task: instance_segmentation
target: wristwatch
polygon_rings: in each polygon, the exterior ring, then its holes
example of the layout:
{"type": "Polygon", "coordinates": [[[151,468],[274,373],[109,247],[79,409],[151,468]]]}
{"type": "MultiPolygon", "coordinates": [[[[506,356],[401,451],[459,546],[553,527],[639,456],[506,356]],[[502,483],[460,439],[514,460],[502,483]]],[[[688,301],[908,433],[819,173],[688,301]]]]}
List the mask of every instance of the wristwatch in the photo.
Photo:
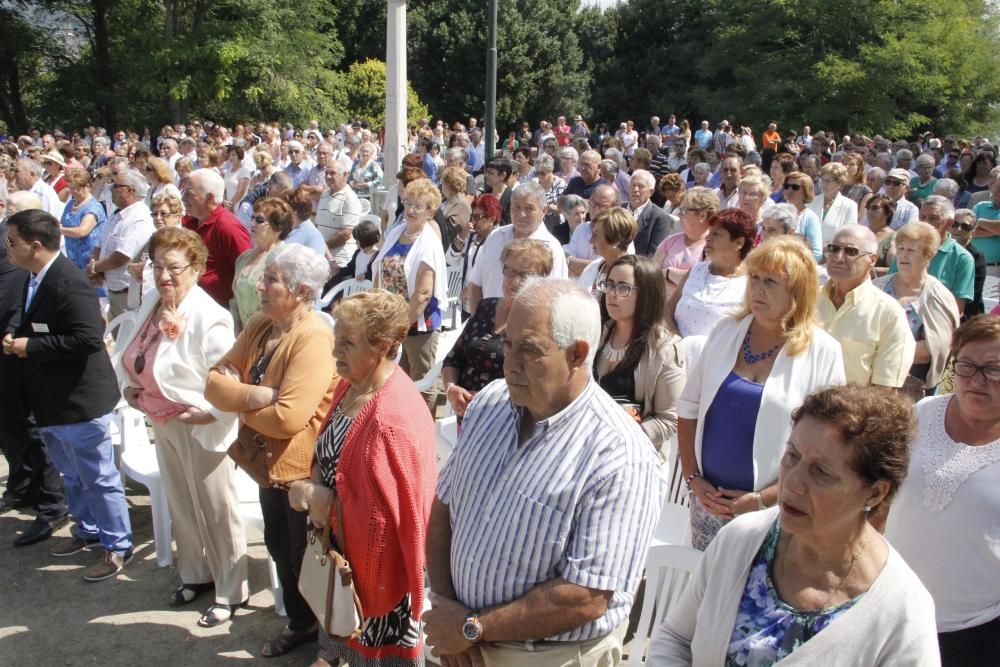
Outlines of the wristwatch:
{"type": "Polygon", "coordinates": [[[473,643],[477,643],[482,639],[483,629],[479,620],[478,613],[471,613],[466,619],[462,627],[462,634],[467,640],[473,643]]]}

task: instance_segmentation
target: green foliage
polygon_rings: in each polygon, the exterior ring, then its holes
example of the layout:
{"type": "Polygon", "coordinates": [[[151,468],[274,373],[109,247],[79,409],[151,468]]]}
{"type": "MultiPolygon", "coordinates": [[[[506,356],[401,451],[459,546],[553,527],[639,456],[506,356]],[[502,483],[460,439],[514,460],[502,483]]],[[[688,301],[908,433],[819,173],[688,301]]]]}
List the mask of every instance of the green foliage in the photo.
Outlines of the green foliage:
{"type": "MultiPolygon", "coordinates": [[[[351,117],[367,121],[375,127],[381,127],[384,122],[386,97],[386,66],[384,62],[376,60],[365,60],[367,61],[352,64],[346,73],[341,76],[341,89],[344,95],[343,106],[351,117]]],[[[427,106],[421,102],[416,92],[408,84],[407,89],[407,116],[409,122],[416,122],[421,118],[430,115],[427,106]]]]}

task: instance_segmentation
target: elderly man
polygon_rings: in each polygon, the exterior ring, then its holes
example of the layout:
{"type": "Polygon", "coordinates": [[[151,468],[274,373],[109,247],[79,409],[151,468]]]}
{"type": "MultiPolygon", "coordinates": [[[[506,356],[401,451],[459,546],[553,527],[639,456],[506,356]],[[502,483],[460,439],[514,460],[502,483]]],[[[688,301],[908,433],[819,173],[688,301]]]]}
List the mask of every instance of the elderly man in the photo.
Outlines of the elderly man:
{"type": "Polygon", "coordinates": [[[972,208],[978,223],[978,228],[974,236],[973,244],[984,253],[987,263],[994,264],[1000,262],[1000,166],[991,169],[989,176],[989,199],[976,203],[972,208]]]}
{"type": "Polygon", "coordinates": [[[221,204],[224,200],[225,184],[221,176],[210,169],[201,169],[191,173],[189,187],[183,197],[187,215],[184,220],[184,226],[197,232],[209,250],[205,271],[197,283],[221,305],[227,308],[233,295],[232,287],[237,256],[251,247],[249,233],[242,223],[221,204]]]}
{"type": "Polygon", "coordinates": [[[289,163],[284,170],[293,179],[293,187],[295,188],[304,183],[310,172],[310,165],[305,161],[306,154],[302,143],[294,140],[288,142],[287,147],[289,163]]]}
{"type": "Polygon", "coordinates": [[[310,169],[302,183],[303,188],[311,195],[314,201],[313,206],[315,210],[322,195],[326,189],[326,169],[332,160],[334,152],[334,148],[331,144],[324,142],[319,142],[316,147],[315,154],[316,162],[314,166],[310,169]]]}
{"type": "Polygon", "coordinates": [[[513,190],[511,204],[511,224],[500,227],[487,238],[480,251],[476,262],[469,272],[467,304],[469,313],[474,313],[483,298],[503,297],[502,285],[503,277],[501,254],[504,247],[513,240],[525,238],[537,239],[547,244],[553,255],[553,267],[550,276],[556,278],[567,278],[568,272],[565,254],[560,243],[543,224],[546,202],[544,189],[536,183],[526,183],[513,190]]]}
{"type": "Polygon", "coordinates": [[[710,128],[710,124],[708,120],[703,120],[700,125],[700,129],[694,133],[694,140],[698,147],[703,150],[708,150],[712,147],[713,139],[713,134],[710,128]]]}
{"type": "Polygon", "coordinates": [[[601,156],[597,151],[587,150],[579,158],[578,170],[580,175],[571,179],[563,193],[564,195],[575,194],[590,199],[594,189],[603,184],[607,184],[609,182],[600,176],[600,170],[601,156]]]}
{"type": "Polygon", "coordinates": [[[325,173],[326,187],[320,199],[315,219],[316,226],[323,236],[332,257],[331,264],[334,271],[346,266],[350,261],[357,247],[353,237],[353,230],[357,225],[363,212],[361,201],[348,183],[350,170],[339,161],[331,159],[327,161],[325,173]]]}
{"type": "Polygon", "coordinates": [[[984,255],[971,241],[977,229],[978,222],[974,213],[968,209],[959,209],[954,212],[954,223],[950,230],[950,234],[957,244],[969,252],[973,260],[974,270],[974,277],[973,298],[966,303],[963,315],[963,321],[986,311],[983,300],[983,289],[987,272],[987,263],[984,255]]]}
{"type": "Polygon", "coordinates": [[[43,181],[45,171],[43,167],[35,161],[28,158],[21,158],[16,161],[15,180],[18,189],[36,194],[42,202],[42,209],[57,219],[61,219],[64,205],[52,187],[43,181]]]}
{"type": "Polygon", "coordinates": [[[655,451],[629,415],[594,383],[592,367],[601,329],[599,306],[583,289],[567,281],[530,281],[513,301],[505,334],[504,381],[494,381],[476,396],[466,413],[460,441],[441,472],[428,530],[428,563],[433,608],[423,615],[433,654],[451,658],[444,664],[505,666],[620,665],[623,634],[667,485],[655,451]]]}
{"type": "Polygon", "coordinates": [[[129,278],[126,265],[134,260],[155,230],[150,210],[144,201],[149,185],[143,175],[132,169],[120,170],[113,178],[112,189],[112,201],[116,211],[104,226],[100,239],[94,249],[86,271],[87,276],[93,283],[104,286],[108,290],[109,314],[111,319],[127,310],[129,278]]]}
{"type": "Polygon", "coordinates": [[[891,230],[897,230],[905,224],[919,220],[919,210],[916,205],[909,201],[906,197],[910,182],[910,176],[906,170],[895,168],[888,171],[884,181],[884,193],[896,202],[896,209],[890,224],[891,230]]]}
{"type": "Polygon", "coordinates": [[[650,201],[656,182],[652,174],[642,169],[633,172],[630,180],[629,195],[629,206],[638,226],[638,232],[634,242],[636,254],[652,257],[660,243],[669,235],[677,231],[678,220],[650,201]]]}
{"type": "Polygon", "coordinates": [[[161,149],[161,157],[167,161],[171,169],[175,169],[177,160],[180,159],[181,155],[179,151],[177,141],[173,138],[167,138],[162,142],[161,149]]]}
{"type": "Polygon", "coordinates": [[[24,309],[12,316],[3,339],[3,354],[19,358],[22,390],[49,456],[62,474],[70,513],[76,520],[73,539],[52,549],[53,556],[70,556],[88,548],[103,547],[104,556],[83,574],[86,581],[99,581],[116,575],[133,557],[132,533],[122,481],[114,462],[109,428],[114,409],[120,398],[117,382],[103,339],[104,323],[93,288],[75,265],[59,252],[60,230],[58,221],[42,210],[22,211],[8,219],[8,246],[10,263],[31,273],[22,284],[24,309]]]}
{"type": "Polygon", "coordinates": [[[817,311],[818,320],[823,328],[841,343],[843,349],[846,379],[850,384],[875,385],[897,388],[902,386],[912,363],[916,346],[905,312],[894,298],[872,285],[869,275],[875,264],[878,242],[871,230],[860,225],[845,225],[838,230],[830,243],[825,246],[824,253],[829,280],[821,290],[817,311]]]}
{"type": "Polygon", "coordinates": [[[739,207],[739,197],[738,188],[741,171],[741,160],[737,157],[731,157],[724,158],[720,165],[719,170],[721,178],[721,182],[715,192],[719,198],[720,204],[720,210],[739,207]]]}

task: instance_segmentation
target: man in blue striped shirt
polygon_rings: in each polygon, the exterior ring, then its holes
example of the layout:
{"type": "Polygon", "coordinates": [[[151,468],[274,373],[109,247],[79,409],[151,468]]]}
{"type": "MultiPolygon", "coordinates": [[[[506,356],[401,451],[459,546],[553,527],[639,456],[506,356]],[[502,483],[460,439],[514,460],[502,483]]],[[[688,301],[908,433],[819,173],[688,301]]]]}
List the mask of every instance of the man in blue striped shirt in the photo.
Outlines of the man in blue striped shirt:
{"type": "Polygon", "coordinates": [[[429,642],[446,666],[489,664],[498,666],[561,665],[571,656],[584,655],[582,665],[617,664],[621,655],[621,639],[668,484],[655,451],[635,421],[592,380],[592,366],[600,335],[600,310],[591,296],[569,280],[534,280],[519,293],[511,308],[505,334],[504,381],[495,381],[478,394],[467,410],[458,445],[441,473],[428,534],[428,565],[434,608],[424,615],[429,642]]]}

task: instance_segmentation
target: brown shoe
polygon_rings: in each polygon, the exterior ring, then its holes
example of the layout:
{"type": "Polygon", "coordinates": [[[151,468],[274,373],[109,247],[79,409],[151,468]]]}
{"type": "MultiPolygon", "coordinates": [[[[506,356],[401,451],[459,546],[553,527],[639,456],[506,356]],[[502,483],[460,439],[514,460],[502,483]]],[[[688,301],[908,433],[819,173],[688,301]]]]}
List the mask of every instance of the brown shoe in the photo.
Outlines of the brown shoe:
{"type": "Polygon", "coordinates": [[[84,575],[84,580],[91,582],[97,582],[115,576],[127,564],[133,559],[133,552],[130,548],[124,555],[120,555],[113,552],[106,552],[101,560],[89,568],[84,575]]]}
{"type": "Polygon", "coordinates": [[[77,537],[72,537],[69,541],[63,542],[51,549],[49,553],[54,557],[68,557],[100,545],[99,539],[87,540],[77,537]]]}

